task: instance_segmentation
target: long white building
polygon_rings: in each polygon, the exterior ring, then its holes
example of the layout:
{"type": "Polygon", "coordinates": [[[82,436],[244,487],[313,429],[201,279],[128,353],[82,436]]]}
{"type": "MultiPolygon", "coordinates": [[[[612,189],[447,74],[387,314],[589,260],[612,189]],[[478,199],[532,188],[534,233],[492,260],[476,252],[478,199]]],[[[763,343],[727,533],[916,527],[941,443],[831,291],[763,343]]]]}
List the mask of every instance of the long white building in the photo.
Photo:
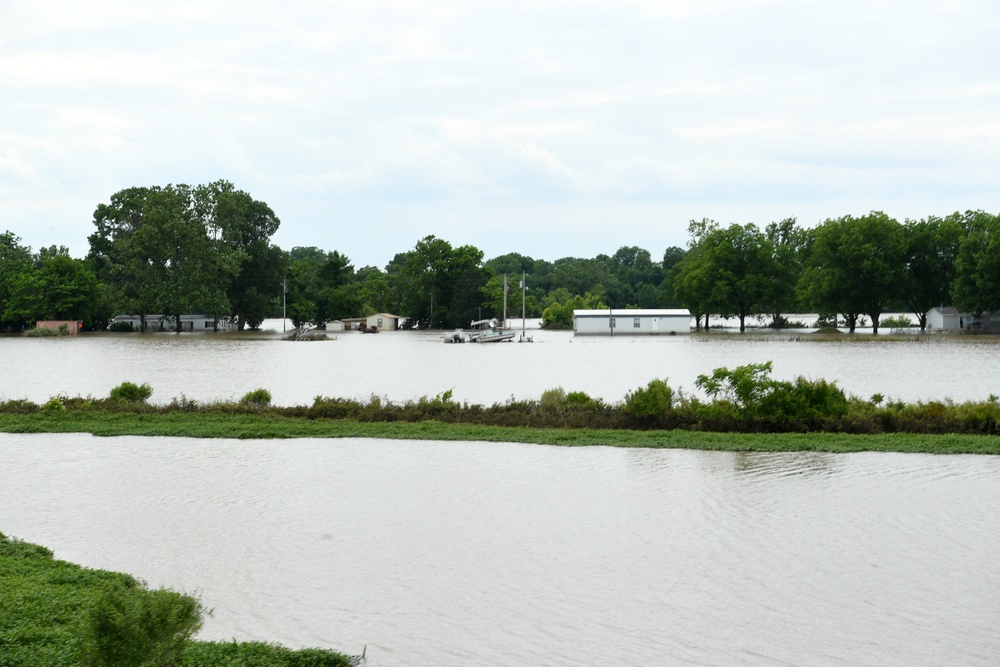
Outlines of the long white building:
{"type": "Polygon", "coordinates": [[[691,315],[687,309],[607,309],[603,310],[573,310],[573,327],[575,335],[670,335],[691,333],[691,315]]]}

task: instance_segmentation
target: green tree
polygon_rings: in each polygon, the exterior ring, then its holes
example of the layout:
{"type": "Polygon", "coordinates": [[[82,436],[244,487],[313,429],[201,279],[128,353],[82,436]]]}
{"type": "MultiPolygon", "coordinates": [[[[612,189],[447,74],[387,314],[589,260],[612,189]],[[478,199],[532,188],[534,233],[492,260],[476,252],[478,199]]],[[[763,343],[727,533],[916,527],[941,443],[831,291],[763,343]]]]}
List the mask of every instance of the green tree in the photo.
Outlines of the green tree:
{"type": "Polygon", "coordinates": [[[791,311],[797,303],[796,288],[809,247],[810,236],[807,231],[797,226],[796,218],[789,218],[778,222],[773,222],[765,228],[765,234],[772,250],[772,264],[770,270],[771,285],[764,299],[764,306],[771,317],[771,327],[777,327],[784,323],[784,314],[791,311]]]}
{"type": "Polygon", "coordinates": [[[932,308],[950,302],[951,289],[956,277],[956,263],[959,245],[963,232],[961,215],[956,213],[944,218],[932,217],[919,221],[908,220],[904,223],[906,247],[906,264],[902,282],[902,293],[907,305],[916,318],[922,331],[926,330],[927,312],[932,308]]]}
{"type": "Polygon", "coordinates": [[[906,260],[906,245],[902,225],[882,212],[874,212],[858,218],[850,216],[825,221],[815,229],[811,254],[798,285],[799,294],[805,303],[814,307],[821,313],[843,313],[853,334],[858,316],[863,313],[872,319],[873,333],[878,334],[879,319],[887,304],[901,296],[902,283],[906,260]]]}
{"type": "MultiPolygon", "coordinates": [[[[402,306],[411,322],[423,328],[451,328],[465,326],[471,321],[478,319],[480,309],[484,304],[483,289],[493,272],[484,266],[482,251],[472,246],[452,247],[450,243],[430,235],[418,242],[413,250],[406,253],[387,268],[392,270],[394,278],[403,291],[402,306]]],[[[492,313],[499,318],[502,313],[492,313]]]]}
{"type": "Polygon", "coordinates": [[[6,314],[11,296],[11,284],[32,271],[32,255],[30,247],[20,245],[20,238],[8,231],[0,235],[0,330],[21,331],[31,318],[18,317],[8,318],[6,314]]]}
{"type": "Polygon", "coordinates": [[[741,332],[745,331],[747,316],[759,311],[772,292],[776,271],[771,242],[754,224],[740,225],[733,224],[726,228],[714,230],[707,234],[703,242],[706,247],[701,261],[711,264],[710,270],[714,278],[709,300],[723,315],[734,315],[739,319],[741,332]]]}
{"type": "Polygon", "coordinates": [[[959,243],[956,261],[956,275],[952,292],[955,306],[964,311],[972,313],[978,317],[987,312],[994,312],[1000,310],[1000,230],[1000,217],[981,211],[967,211],[962,218],[964,234],[959,243]]]}
{"type": "Polygon", "coordinates": [[[86,326],[93,327],[95,320],[101,316],[105,301],[102,288],[88,262],[70,258],[67,248],[53,246],[39,251],[31,268],[13,275],[8,282],[10,293],[2,319],[10,321],[32,322],[39,319],[54,320],[82,320],[86,326]]]}

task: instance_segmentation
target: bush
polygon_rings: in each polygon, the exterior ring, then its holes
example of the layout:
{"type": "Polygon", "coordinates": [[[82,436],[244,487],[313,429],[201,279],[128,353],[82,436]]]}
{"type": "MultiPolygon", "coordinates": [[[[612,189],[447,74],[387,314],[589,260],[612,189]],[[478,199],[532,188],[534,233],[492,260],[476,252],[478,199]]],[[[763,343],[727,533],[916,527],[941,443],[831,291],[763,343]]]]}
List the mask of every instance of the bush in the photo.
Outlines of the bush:
{"type": "Polygon", "coordinates": [[[645,388],[639,388],[627,394],[624,403],[623,408],[626,413],[637,417],[655,417],[663,415],[671,410],[673,403],[673,389],[663,380],[655,379],[650,381],[645,388]]]}
{"type": "Polygon", "coordinates": [[[273,397],[267,389],[259,388],[246,393],[240,400],[240,404],[258,408],[267,408],[271,403],[273,397]]]}
{"type": "Polygon", "coordinates": [[[53,397],[41,407],[41,411],[46,413],[59,412],[63,412],[67,409],[61,397],[53,397]]]}
{"type": "Polygon", "coordinates": [[[143,403],[151,396],[153,389],[147,384],[137,385],[131,382],[126,381],[111,390],[110,397],[112,401],[128,403],[143,403]]]}
{"type": "Polygon", "coordinates": [[[558,411],[566,405],[567,401],[566,393],[560,386],[543,392],[540,399],[540,405],[543,410],[558,411]]]}
{"type": "Polygon", "coordinates": [[[189,639],[201,628],[204,609],[200,602],[194,598],[169,589],[148,590],[140,586],[116,586],[103,589],[97,593],[83,620],[82,635],[82,664],[88,667],[165,667],[178,662],[189,639]]]}
{"type": "Polygon", "coordinates": [[[904,315],[897,316],[883,318],[880,323],[880,327],[891,328],[904,328],[916,326],[908,316],[904,315]]]}

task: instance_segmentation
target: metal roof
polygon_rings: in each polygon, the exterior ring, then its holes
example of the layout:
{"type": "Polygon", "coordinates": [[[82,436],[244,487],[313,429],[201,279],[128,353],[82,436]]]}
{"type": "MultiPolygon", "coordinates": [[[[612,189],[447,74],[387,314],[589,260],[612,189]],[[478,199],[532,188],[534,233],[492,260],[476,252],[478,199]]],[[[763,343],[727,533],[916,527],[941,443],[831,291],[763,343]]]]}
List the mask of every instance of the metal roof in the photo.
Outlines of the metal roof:
{"type": "Polygon", "coordinates": [[[602,309],[600,310],[573,310],[573,317],[607,317],[611,316],[618,317],[690,317],[690,312],[686,309],[602,309]]]}

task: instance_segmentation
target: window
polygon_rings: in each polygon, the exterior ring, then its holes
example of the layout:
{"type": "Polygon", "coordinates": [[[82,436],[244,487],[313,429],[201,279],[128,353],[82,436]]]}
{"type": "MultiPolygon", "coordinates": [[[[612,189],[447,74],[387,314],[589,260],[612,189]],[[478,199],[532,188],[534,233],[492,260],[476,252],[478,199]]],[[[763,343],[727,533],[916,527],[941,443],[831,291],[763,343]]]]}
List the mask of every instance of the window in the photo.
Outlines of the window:
{"type": "Polygon", "coordinates": [[[382,318],[378,318],[377,321],[377,326],[379,329],[383,328],[383,322],[382,318]]]}
{"type": "Polygon", "coordinates": [[[640,328],[640,318],[634,318],[634,325],[633,323],[634,328],[640,328]]]}

